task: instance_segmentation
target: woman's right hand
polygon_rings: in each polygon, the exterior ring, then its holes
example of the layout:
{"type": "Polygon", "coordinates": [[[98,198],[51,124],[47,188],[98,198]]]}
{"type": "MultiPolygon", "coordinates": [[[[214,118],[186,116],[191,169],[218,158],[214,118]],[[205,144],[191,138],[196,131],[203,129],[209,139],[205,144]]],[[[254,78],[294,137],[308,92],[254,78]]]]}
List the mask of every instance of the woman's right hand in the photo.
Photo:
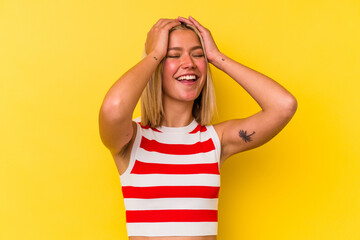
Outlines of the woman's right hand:
{"type": "Polygon", "coordinates": [[[148,33],[145,45],[145,50],[147,54],[153,53],[155,57],[159,58],[160,61],[166,56],[168,44],[169,36],[169,30],[176,26],[181,24],[181,22],[177,19],[161,19],[157,21],[157,22],[151,29],[148,33]]]}

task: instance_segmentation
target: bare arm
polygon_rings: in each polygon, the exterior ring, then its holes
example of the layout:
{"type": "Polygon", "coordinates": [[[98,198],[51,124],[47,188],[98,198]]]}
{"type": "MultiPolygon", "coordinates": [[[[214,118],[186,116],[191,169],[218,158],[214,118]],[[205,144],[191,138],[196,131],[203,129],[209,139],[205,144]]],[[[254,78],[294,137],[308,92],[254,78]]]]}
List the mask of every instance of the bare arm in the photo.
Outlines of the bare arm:
{"type": "Polygon", "coordinates": [[[152,74],[162,59],[166,54],[169,30],[173,27],[180,24],[179,20],[161,19],[152,27],[148,34],[145,46],[148,55],[128,71],[116,81],[107,93],[102,104],[99,115],[99,126],[101,138],[104,144],[112,153],[114,155],[120,152],[127,143],[129,143],[133,136],[132,115],[138,101],[142,93],[152,74]]]}
{"type": "Polygon", "coordinates": [[[219,51],[213,39],[209,30],[205,28],[199,23],[191,17],[187,19],[179,17],[179,20],[195,25],[199,30],[203,37],[208,60],[216,67],[223,71],[236,81],[242,87],[247,91],[260,106],[262,110],[258,113],[244,119],[236,119],[223,122],[214,126],[220,138],[222,146],[222,153],[221,160],[223,161],[230,156],[237,153],[253,148],[257,147],[265,143],[275,136],[290,120],[295,113],[297,106],[297,102],[293,95],[283,87],[272,79],[233,60],[219,51]]]}
{"type": "Polygon", "coordinates": [[[221,53],[220,53],[211,61],[215,66],[222,70],[230,76],[249,93],[262,109],[260,112],[244,119],[237,119],[228,121],[218,124],[217,128],[220,130],[223,147],[223,161],[228,157],[236,153],[251,149],[259,146],[267,142],[282,130],[294,115],[297,108],[297,102],[293,95],[283,87],[272,79],[233,60],[221,53]]]}
{"type": "Polygon", "coordinates": [[[114,154],[118,153],[131,139],[133,135],[132,119],[132,115],[141,94],[157,65],[156,60],[152,59],[153,56],[149,55],[141,61],[127,72],[118,80],[113,85],[107,93],[102,104],[100,111],[99,118],[100,136],[105,146],[114,154]]]}

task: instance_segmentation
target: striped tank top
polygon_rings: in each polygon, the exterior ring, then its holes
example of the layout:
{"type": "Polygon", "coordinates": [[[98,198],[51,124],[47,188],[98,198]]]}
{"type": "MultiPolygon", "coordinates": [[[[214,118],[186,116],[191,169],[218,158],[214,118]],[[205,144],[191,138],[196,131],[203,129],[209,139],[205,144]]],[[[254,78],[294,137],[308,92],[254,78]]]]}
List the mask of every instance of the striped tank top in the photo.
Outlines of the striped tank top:
{"type": "Polygon", "coordinates": [[[120,177],[126,213],[126,221],[128,236],[194,236],[217,235],[217,222],[218,196],[220,185],[219,163],[220,157],[220,142],[213,126],[201,126],[194,119],[188,126],[175,128],[169,127],[150,128],[137,123],[137,134],[132,149],[128,168],[120,177]]]}

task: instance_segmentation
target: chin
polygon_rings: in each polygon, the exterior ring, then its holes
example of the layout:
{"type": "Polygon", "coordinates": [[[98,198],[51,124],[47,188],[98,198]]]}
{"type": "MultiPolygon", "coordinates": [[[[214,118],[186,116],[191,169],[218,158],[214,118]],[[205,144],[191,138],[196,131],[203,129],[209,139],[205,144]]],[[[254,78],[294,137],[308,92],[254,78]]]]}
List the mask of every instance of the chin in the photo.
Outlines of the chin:
{"type": "Polygon", "coordinates": [[[179,98],[183,101],[189,102],[190,101],[195,101],[200,94],[187,94],[180,97],[182,98],[179,98]]]}

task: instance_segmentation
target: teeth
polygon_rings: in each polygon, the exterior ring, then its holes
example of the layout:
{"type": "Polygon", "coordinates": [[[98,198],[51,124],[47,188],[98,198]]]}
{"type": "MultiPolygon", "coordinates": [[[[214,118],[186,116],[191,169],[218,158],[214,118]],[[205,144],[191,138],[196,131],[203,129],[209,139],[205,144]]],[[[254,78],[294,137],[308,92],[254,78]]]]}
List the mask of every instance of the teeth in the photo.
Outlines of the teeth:
{"type": "Polygon", "coordinates": [[[180,77],[176,79],[180,81],[183,80],[195,80],[197,78],[196,75],[186,75],[182,76],[180,76],[180,77]]]}

